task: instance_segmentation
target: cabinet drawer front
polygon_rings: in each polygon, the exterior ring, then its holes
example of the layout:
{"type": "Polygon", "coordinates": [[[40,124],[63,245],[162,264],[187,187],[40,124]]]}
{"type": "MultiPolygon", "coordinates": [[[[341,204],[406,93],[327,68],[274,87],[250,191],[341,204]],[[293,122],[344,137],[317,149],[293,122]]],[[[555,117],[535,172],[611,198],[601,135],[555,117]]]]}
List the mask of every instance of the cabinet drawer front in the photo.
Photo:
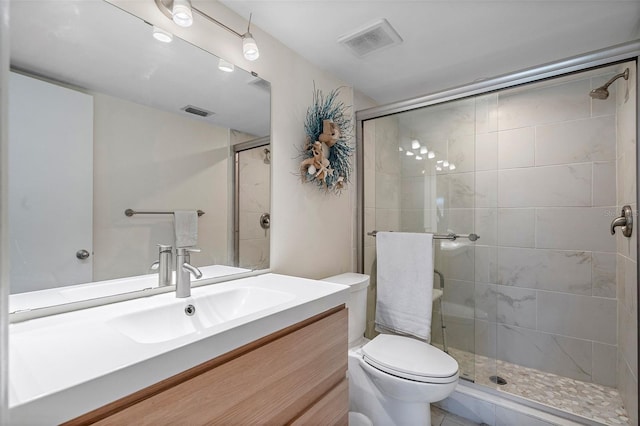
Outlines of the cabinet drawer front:
{"type": "Polygon", "coordinates": [[[343,309],[335,313],[288,334],[140,402],[98,422],[101,425],[113,425],[134,424],[141,425],[196,424],[285,424],[296,417],[344,379],[347,365],[347,310],[343,309]]]}
{"type": "Polygon", "coordinates": [[[309,408],[299,417],[290,424],[293,426],[322,425],[348,425],[349,400],[348,387],[348,382],[345,377],[341,382],[332,389],[323,397],[309,408]]]}

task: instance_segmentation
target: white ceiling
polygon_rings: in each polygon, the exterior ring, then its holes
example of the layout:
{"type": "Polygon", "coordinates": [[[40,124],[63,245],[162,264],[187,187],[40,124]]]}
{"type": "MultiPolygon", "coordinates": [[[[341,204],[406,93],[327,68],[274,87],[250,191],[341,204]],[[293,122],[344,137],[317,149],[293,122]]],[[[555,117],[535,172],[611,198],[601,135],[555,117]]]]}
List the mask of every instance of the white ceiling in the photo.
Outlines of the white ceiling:
{"type": "Polygon", "coordinates": [[[220,0],[228,7],[245,17],[253,12],[253,23],[314,64],[334,74],[381,104],[416,97],[480,79],[493,77],[637,39],[640,35],[640,0],[529,0],[445,0],[441,1],[423,0],[404,1],[394,0],[220,0]],[[386,18],[404,40],[401,45],[374,53],[361,59],[354,56],[336,42],[339,37],[379,18],[386,18]]]}

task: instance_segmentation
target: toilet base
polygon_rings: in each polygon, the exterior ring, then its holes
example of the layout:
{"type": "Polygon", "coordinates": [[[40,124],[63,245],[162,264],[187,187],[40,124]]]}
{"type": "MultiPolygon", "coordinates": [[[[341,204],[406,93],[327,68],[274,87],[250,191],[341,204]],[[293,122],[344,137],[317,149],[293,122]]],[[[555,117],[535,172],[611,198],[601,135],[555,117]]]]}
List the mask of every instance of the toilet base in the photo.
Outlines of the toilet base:
{"type": "Polygon", "coordinates": [[[373,425],[398,426],[431,426],[431,421],[430,404],[426,403],[396,404],[384,407],[379,404],[368,404],[364,403],[365,407],[360,408],[371,420],[373,425]]]}
{"type": "Polygon", "coordinates": [[[403,402],[385,395],[374,385],[359,364],[359,359],[362,355],[360,349],[349,350],[348,366],[350,410],[365,414],[375,425],[384,425],[431,426],[430,403],[403,402]]]}

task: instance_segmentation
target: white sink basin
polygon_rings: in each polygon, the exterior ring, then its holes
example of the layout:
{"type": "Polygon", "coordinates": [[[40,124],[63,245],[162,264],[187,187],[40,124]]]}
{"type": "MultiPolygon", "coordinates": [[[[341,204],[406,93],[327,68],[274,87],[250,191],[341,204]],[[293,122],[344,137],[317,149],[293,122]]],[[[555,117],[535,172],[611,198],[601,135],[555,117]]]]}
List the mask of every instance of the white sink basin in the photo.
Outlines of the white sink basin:
{"type": "Polygon", "coordinates": [[[206,318],[214,318],[220,321],[226,321],[242,317],[248,315],[289,302],[295,298],[294,294],[287,292],[255,287],[244,287],[213,294],[209,294],[195,297],[196,306],[197,310],[195,316],[201,311],[206,318]]]}
{"type": "Polygon", "coordinates": [[[164,342],[207,331],[210,327],[281,305],[294,299],[296,295],[286,292],[256,287],[242,287],[181,299],[177,299],[170,303],[115,317],[105,322],[111,327],[138,343],[150,344],[164,342]]]}

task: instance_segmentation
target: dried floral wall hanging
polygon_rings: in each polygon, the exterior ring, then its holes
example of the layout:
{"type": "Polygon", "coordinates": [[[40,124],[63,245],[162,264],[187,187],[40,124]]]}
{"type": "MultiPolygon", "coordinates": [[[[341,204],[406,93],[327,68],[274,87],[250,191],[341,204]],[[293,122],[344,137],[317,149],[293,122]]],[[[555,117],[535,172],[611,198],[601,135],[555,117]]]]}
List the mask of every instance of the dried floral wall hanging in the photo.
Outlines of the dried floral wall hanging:
{"type": "Polygon", "coordinates": [[[306,141],[305,146],[301,154],[303,160],[300,165],[300,176],[304,182],[314,182],[323,189],[340,192],[349,181],[352,171],[351,159],[354,149],[348,142],[352,137],[353,131],[351,116],[346,113],[350,107],[337,99],[341,88],[333,90],[325,97],[322,91],[314,87],[313,104],[308,108],[305,123],[306,141]]]}

